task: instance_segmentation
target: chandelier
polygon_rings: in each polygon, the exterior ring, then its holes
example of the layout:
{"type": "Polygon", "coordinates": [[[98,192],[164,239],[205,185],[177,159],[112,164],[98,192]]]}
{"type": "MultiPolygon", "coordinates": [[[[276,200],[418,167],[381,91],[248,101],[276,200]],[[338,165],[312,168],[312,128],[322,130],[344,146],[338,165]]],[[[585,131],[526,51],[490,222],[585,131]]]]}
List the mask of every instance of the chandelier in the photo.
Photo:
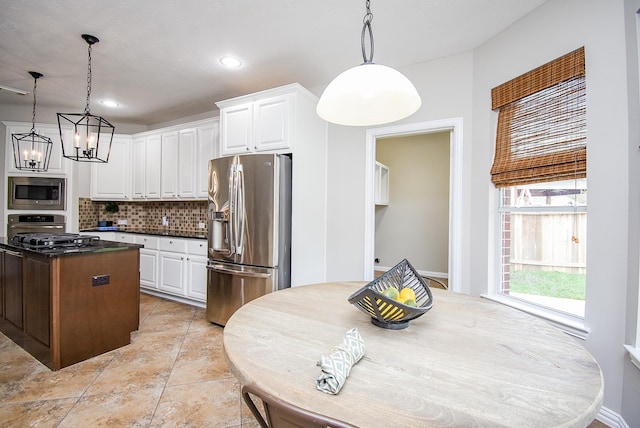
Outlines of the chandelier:
{"type": "Polygon", "coordinates": [[[416,112],[421,104],[421,99],[414,86],[404,75],[392,68],[373,63],[374,43],[371,23],[373,15],[370,9],[370,1],[366,0],[366,13],[363,20],[363,26],[361,36],[361,48],[364,62],[360,65],[349,69],[340,74],[327,86],[320,99],[316,108],[318,115],[326,121],[342,125],[359,126],[378,125],[402,119],[416,112]],[[369,56],[364,44],[368,34],[369,44],[369,56]]]}
{"type": "Polygon", "coordinates": [[[115,129],[107,120],[100,116],[92,115],[90,111],[91,77],[91,57],[92,45],[99,42],[99,38],[84,33],[82,37],[88,44],[88,62],[86,106],[83,113],[57,113],[63,157],[80,162],[108,162],[113,136],[115,129]],[[70,125],[73,127],[73,141],[65,140],[63,136],[63,129],[70,125]]]}
{"type": "Polygon", "coordinates": [[[26,170],[34,172],[46,172],[48,168],[53,144],[51,138],[35,133],[36,102],[37,79],[43,76],[40,72],[30,71],[29,74],[34,78],[33,97],[32,127],[29,133],[16,133],[12,134],[12,139],[15,167],[20,170],[26,170]]]}

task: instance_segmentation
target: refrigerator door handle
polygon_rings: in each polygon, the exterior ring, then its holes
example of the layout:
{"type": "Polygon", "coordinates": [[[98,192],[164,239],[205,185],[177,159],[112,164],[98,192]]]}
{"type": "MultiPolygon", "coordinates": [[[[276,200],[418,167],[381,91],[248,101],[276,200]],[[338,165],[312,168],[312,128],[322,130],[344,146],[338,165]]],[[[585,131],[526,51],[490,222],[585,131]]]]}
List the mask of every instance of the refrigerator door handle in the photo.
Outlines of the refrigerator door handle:
{"type": "Polygon", "coordinates": [[[237,220],[236,216],[237,210],[237,164],[232,164],[230,169],[229,190],[229,219],[228,223],[229,239],[229,247],[231,255],[236,254],[236,224],[237,220]]]}
{"type": "Polygon", "coordinates": [[[218,264],[207,265],[207,269],[218,272],[240,276],[243,276],[257,278],[269,278],[273,275],[270,273],[266,273],[246,271],[242,271],[225,267],[225,266],[218,264]]]}
{"type": "Polygon", "coordinates": [[[244,247],[245,215],[245,194],[244,173],[242,164],[237,165],[237,166],[237,176],[236,189],[237,193],[236,202],[237,203],[236,220],[235,224],[236,226],[235,236],[236,242],[236,253],[242,256],[244,247]]]}

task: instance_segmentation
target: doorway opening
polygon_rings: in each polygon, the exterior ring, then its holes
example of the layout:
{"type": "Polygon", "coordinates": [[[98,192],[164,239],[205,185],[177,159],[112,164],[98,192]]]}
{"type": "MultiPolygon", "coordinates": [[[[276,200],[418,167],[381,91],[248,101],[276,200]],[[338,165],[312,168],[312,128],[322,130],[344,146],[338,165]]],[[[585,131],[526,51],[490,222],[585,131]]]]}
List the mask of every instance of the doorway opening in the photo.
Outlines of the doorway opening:
{"type": "Polygon", "coordinates": [[[365,217],[364,278],[369,281],[373,279],[375,266],[375,249],[376,209],[375,198],[376,182],[379,170],[376,166],[376,143],[378,139],[394,137],[405,137],[426,134],[447,132],[449,136],[449,167],[448,230],[448,259],[447,263],[449,290],[460,291],[461,287],[459,283],[461,260],[461,244],[460,240],[461,220],[462,134],[462,117],[442,120],[399,125],[372,129],[367,130],[365,194],[365,217]]]}

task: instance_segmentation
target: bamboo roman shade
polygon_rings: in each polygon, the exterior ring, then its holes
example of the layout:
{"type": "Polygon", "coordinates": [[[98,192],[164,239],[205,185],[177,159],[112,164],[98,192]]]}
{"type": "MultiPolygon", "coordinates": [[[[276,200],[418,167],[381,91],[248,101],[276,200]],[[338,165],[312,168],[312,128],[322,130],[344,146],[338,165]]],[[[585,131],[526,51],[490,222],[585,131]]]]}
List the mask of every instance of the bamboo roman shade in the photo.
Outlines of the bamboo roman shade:
{"type": "Polygon", "coordinates": [[[492,109],[499,109],[494,162],[491,170],[492,180],[496,187],[501,187],[586,177],[586,89],[584,48],[580,48],[492,89],[492,109]]]}

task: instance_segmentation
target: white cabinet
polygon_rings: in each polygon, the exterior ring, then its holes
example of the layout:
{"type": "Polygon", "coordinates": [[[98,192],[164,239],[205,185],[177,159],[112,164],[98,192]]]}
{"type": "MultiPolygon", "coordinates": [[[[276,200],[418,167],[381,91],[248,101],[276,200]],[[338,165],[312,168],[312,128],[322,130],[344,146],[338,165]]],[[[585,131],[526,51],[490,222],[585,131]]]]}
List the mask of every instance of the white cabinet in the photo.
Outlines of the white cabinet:
{"type": "Polygon", "coordinates": [[[209,160],[216,158],[218,150],[219,130],[219,121],[217,118],[215,121],[195,127],[197,136],[196,143],[196,176],[195,180],[196,192],[196,198],[205,199],[208,197],[208,174],[209,160]]]}
{"type": "Polygon", "coordinates": [[[376,205],[388,205],[389,201],[389,170],[387,166],[381,163],[376,161],[375,169],[374,186],[374,201],[376,205]]]}
{"type": "Polygon", "coordinates": [[[187,241],[179,238],[160,238],[159,244],[160,254],[160,269],[158,289],[165,292],[182,296],[186,295],[185,289],[186,265],[187,241]]]}
{"type": "Polygon", "coordinates": [[[196,160],[197,138],[196,130],[191,128],[179,131],[178,136],[178,152],[177,157],[178,161],[177,178],[177,197],[182,198],[194,198],[196,195],[196,173],[197,167],[196,160]]]}
{"type": "Polygon", "coordinates": [[[291,137],[294,118],[294,114],[295,95],[291,94],[287,94],[256,101],[254,107],[254,151],[266,151],[290,148],[292,142],[291,137]]]}
{"type": "Polygon", "coordinates": [[[146,195],[145,185],[146,163],[146,138],[141,137],[133,139],[132,148],[132,199],[144,199],[146,195]]]}
{"type": "Polygon", "coordinates": [[[317,96],[295,83],[216,103],[220,110],[220,147],[221,155],[262,152],[291,153],[293,161],[292,179],[291,282],[293,286],[326,281],[327,247],[327,211],[326,198],[320,198],[316,195],[327,195],[327,123],[316,114],[317,96]]]}
{"type": "Polygon", "coordinates": [[[140,287],[155,290],[158,288],[158,282],[157,278],[158,272],[158,264],[159,254],[157,250],[152,250],[144,248],[139,249],[140,265],[140,287]]]}
{"type": "MultiPolygon", "coordinates": [[[[32,123],[10,122],[3,122],[6,126],[6,140],[5,149],[6,169],[7,173],[12,175],[17,174],[63,174],[67,172],[67,166],[71,161],[65,161],[62,155],[62,144],[60,138],[60,132],[58,126],[47,124],[36,124],[34,131],[38,134],[50,138],[53,142],[49,165],[47,172],[40,172],[36,173],[24,170],[20,170],[16,168],[14,159],[12,139],[12,134],[17,133],[27,133],[31,132],[32,123]]],[[[63,129],[63,136],[66,141],[71,141],[73,134],[71,129],[63,129]]]]}
{"type": "Polygon", "coordinates": [[[164,292],[202,303],[206,302],[207,278],[207,241],[201,239],[159,238],[159,265],[158,290],[164,292]]]}
{"type": "Polygon", "coordinates": [[[101,240],[115,241],[115,232],[109,231],[93,231],[89,233],[86,234],[88,234],[98,236],[99,236],[101,240]]]}
{"type": "Polygon", "coordinates": [[[133,235],[135,244],[143,245],[144,247],[140,249],[140,286],[147,289],[156,290],[158,289],[158,267],[159,253],[158,249],[159,239],[157,236],[137,235],[133,235]]]}
{"type": "Polygon", "coordinates": [[[250,152],[253,145],[253,103],[249,102],[240,105],[222,108],[220,114],[221,153],[223,156],[250,152]]]}
{"type": "Polygon", "coordinates": [[[95,200],[129,200],[131,196],[131,169],[132,137],[125,135],[115,135],[113,139],[108,163],[91,163],[91,198],[95,200]]]}
{"type": "Polygon", "coordinates": [[[245,153],[267,151],[281,151],[291,149],[293,140],[296,102],[297,95],[295,86],[281,88],[217,103],[220,108],[220,122],[221,152],[222,156],[245,153]]]}
{"type": "Polygon", "coordinates": [[[187,277],[186,284],[187,288],[186,292],[188,297],[199,301],[206,302],[207,286],[207,240],[191,240],[189,243],[187,261],[187,277]]]}
{"type": "Polygon", "coordinates": [[[161,146],[161,197],[167,199],[176,198],[178,195],[178,168],[179,164],[178,153],[178,132],[162,132],[160,148],[161,146]]]}
{"type": "Polygon", "coordinates": [[[205,200],[208,195],[208,161],[218,156],[219,119],[215,118],[142,133],[133,137],[132,160],[132,198],[146,200],[187,200],[194,199],[205,200]]]}
{"type": "Polygon", "coordinates": [[[145,154],[145,197],[148,198],[160,198],[161,193],[161,135],[154,135],[146,137],[145,154]]]}
{"type": "Polygon", "coordinates": [[[160,252],[160,281],[158,287],[161,290],[173,294],[184,296],[185,254],[176,253],[160,252]]]}
{"type": "Polygon", "coordinates": [[[140,286],[149,293],[192,304],[201,305],[206,302],[207,284],[207,239],[194,239],[167,237],[115,231],[91,233],[98,235],[101,239],[138,244],[144,247],[139,249],[140,257],[140,286]]]}
{"type": "Polygon", "coordinates": [[[160,133],[143,136],[138,136],[133,138],[133,145],[132,168],[133,173],[132,186],[132,199],[160,199],[161,193],[161,137],[160,133]]]}

